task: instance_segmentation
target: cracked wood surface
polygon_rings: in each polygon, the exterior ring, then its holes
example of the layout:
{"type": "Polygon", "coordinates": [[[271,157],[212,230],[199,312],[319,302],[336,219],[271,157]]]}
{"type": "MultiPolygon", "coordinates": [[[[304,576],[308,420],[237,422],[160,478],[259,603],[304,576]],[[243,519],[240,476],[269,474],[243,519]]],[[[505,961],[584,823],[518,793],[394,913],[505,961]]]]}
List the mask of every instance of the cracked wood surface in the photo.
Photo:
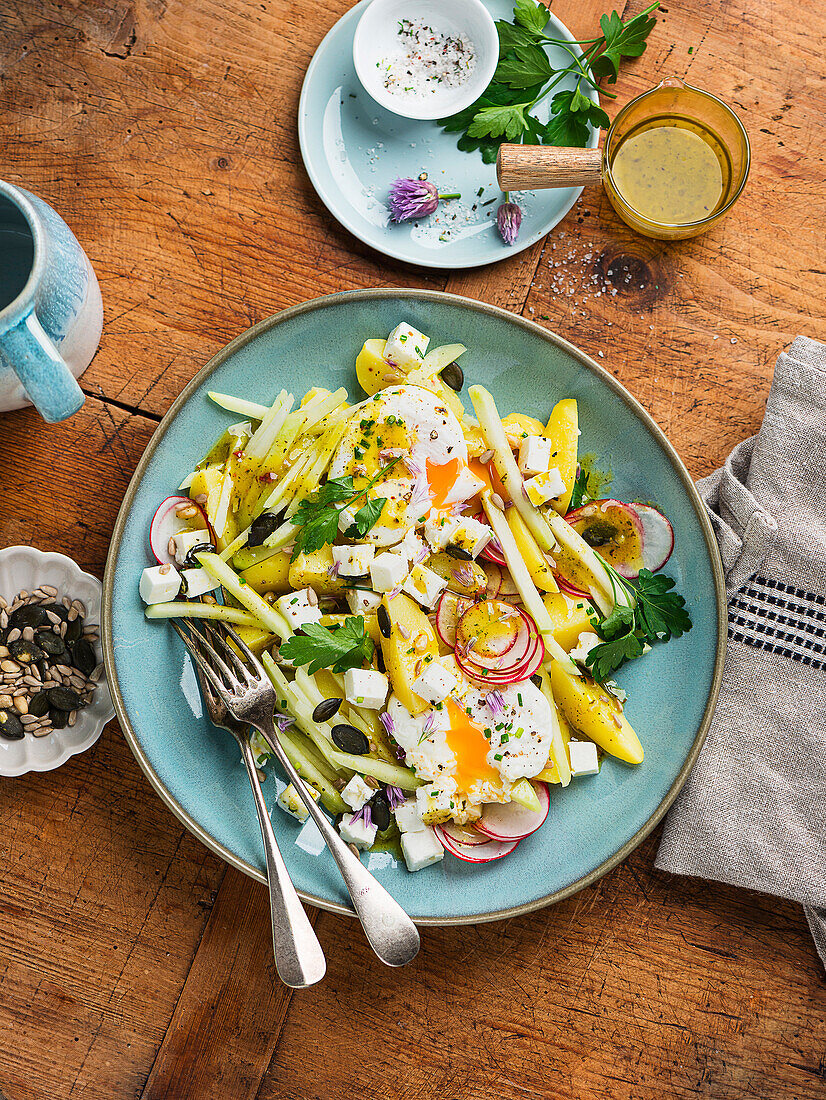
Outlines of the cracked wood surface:
{"type": "MultiPolygon", "coordinates": [[[[706,237],[674,246],[632,236],[599,192],[591,189],[547,240],[493,268],[442,274],[409,268],[375,255],[330,219],[301,170],[294,120],[302,75],[320,38],[348,6],[342,0],[0,0],[0,176],[38,192],[60,210],[86,246],[102,283],[106,321],[102,347],[82,383],[89,397],[83,411],[65,425],[44,426],[30,410],[2,416],[0,545],[20,542],[63,550],[100,577],[119,500],[157,421],[193,373],[232,336],[278,309],[327,292],[377,285],[423,286],[477,297],[531,317],[600,358],[654,414],[697,476],[706,473],[759,425],[775,358],[797,333],[821,337],[824,293],[822,126],[824,101],[814,0],[668,1],[644,58],[623,70],[618,104],[668,75],[677,74],[732,101],[749,129],[754,153],[751,181],[731,217],[706,237]]],[[[330,965],[324,984],[294,997],[273,983],[265,893],[202,848],[153,795],[113,721],[93,749],[53,773],[1,781],[3,818],[0,905],[0,1093],[9,1100],[64,1098],[323,1100],[398,1097],[420,1100],[660,1100],[808,1100],[826,1093],[826,987],[800,909],[785,902],[654,872],[655,837],[598,884],[548,911],[488,926],[425,931],[420,959],[402,972],[379,967],[353,922],[321,913],[316,922],[330,965]]],[[[603,6],[593,0],[555,0],[554,9],[576,32],[588,34],[603,6]]]]}

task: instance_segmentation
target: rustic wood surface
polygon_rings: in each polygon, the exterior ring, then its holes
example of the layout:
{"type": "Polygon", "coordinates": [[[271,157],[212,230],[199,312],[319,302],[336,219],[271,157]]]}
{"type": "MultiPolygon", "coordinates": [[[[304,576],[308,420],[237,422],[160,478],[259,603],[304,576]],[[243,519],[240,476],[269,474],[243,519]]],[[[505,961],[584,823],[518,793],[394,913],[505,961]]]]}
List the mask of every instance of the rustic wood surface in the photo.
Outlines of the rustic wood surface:
{"type": "MultiPolygon", "coordinates": [[[[502,305],[552,328],[604,362],[656,417],[698,477],[759,426],[774,359],[796,334],[824,336],[823,85],[817,0],[667,0],[645,56],[624,70],[617,105],[670,74],[713,90],[737,106],[753,142],[753,167],[746,193],[728,220],[700,240],[668,245],[635,237],[593,188],[544,242],[494,268],[459,274],[425,272],[385,261],[331,220],[302,171],[294,128],[301,77],[320,38],[348,6],[335,0],[0,0],[0,176],[40,194],[65,214],[100,274],[106,318],[102,347],[83,380],[86,407],[68,423],[46,428],[30,410],[0,417],[0,542],[60,548],[100,576],[120,498],[158,419],[193,373],[233,335],[280,308],[329,292],[382,284],[442,288],[502,305]]],[[[826,984],[800,910],[789,903],[653,871],[656,835],[597,885],[547,911],[483,927],[425,931],[420,958],[403,972],[380,968],[352,922],[321,913],[316,922],[330,965],[323,985],[291,997],[273,981],[264,890],[226,867],[187,833],[152,792],[113,722],[95,747],[56,772],[1,781],[0,963],[0,1091],[7,1099],[296,1100],[403,1097],[419,1100],[669,1099],[808,1100],[826,1093],[826,984]]],[[[555,0],[554,10],[581,34],[592,28],[603,6],[595,0],[555,0]]]]}

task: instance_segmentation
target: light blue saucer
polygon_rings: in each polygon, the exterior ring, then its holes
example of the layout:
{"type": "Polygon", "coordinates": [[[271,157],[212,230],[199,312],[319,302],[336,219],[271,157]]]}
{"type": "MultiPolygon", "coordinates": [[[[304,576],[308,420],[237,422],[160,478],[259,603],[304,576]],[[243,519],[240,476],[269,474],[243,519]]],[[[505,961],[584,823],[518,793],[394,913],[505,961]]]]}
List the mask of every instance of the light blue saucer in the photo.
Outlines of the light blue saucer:
{"type": "MultiPolygon", "coordinates": [[[[387,256],[424,267],[446,269],[470,268],[498,261],[532,246],[563,219],[581,193],[582,187],[513,193],[524,212],[518,243],[507,247],[495,227],[495,215],[503,196],[497,185],[494,165],[484,165],[479,152],[465,153],[456,148],[457,134],[445,133],[435,122],[411,121],[382,109],[364,90],[355,73],[352,50],[355,27],[369,0],[362,0],[335,24],[317,49],[307,70],[300,99],[298,122],[301,155],[314,188],[332,215],[357,238],[387,256]],[[390,185],[398,177],[417,178],[423,170],[442,193],[460,192],[463,200],[444,203],[433,216],[414,222],[390,224],[387,200],[390,185]]],[[[512,3],[507,0],[483,0],[495,19],[512,19],[512,3]]],[[[560,47],[550,47],[547,53],[554,67],[563,67],[570,58],[560,47]]],[[[573,43],[571,32],[551,14],[548,30],[573,43]]],[[[548,120],[548,99],[537,107],[536,115],[543,123],[548,120]]],[[[573,89],[574,83],[566,79],[555,90],[573,89]]],[[[593,129],[588,146],[597,146],[599,133],[593,129]]]]}
{"type": "MultiPolygon", "coordinates": [[[[248,781],[233,739],[204,720],[194,671],[176,635],[164,621],[146,621],[138,591],[139,574],[148,562],[148,529],[158,502],[175,489],[230,419],[206,397],[210,388],[269,403],[283,386],[300,398],[310,386],[347,387],[352,400],[360,395],[352,365],[365,337],[384,335],[403,319],[431,336],[432,346],[460,340],[470,348],[462,360],[467,383],[481,382],[492,391],[501,414],[520,410],[544,418],[560,397],[576,397],[579,403],[582,453],[595,452],[611,465],[618,498],[654,500],[669,515],[676,533],[676,549],[666,569],[686,596],[694,627],[691,632],[633,663],[617,677],[629,693],[627,714],[645,746],[645,763],[636,769],[607,757],[599,775],[573,781],[567,789],[552,788],[551,812],[544,826],[503,860],[478,867],[448,856],[437,866],[412,875],[387,852],[369,855],[369,865],[418,922],[439,924],[488,920],[525,912],[566,896],[608,871],[648,834],[673,800],[698,752],[709,723],[722,672],[726,624],[722,574],[710,524],[689,475],[655,423],[611,375],[571,345],[530,322],[481,303],[439,293],[389,289],[344,293],[305,303],[266,320],[232,341],[190,382],[157,429],[133,477],[116,522],[104,579],[103,640],[110,689],[125,736],[153,786],[176,814],[203,842],[241,870],[263,879],[263,848],[248,781]]],[[[333,910],[346,911],[347,897],[331,857],[314,847],[314,837],[277,809],[272,819],[295,885],[307,900],[333,910]]],[[[265,785],[270,805],[276,793],[273,775],[265,785]]]]}

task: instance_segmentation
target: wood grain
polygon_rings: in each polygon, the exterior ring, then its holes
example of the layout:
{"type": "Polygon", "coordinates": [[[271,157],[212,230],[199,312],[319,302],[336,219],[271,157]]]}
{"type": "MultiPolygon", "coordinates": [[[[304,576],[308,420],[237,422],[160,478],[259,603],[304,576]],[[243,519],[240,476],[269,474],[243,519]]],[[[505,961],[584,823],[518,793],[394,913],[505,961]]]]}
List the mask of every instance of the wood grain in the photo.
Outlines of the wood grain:
{"type": "MultiPolygon", "coordinates": [[[[63,426],[44,426],[30,410],[0,417],[0,542],[58,547],[101,576],[110,531],[129,478],[161,414],[192,375],[229,338],[281,307],[327,292],[376,285],[441,287],[524,313],[581,346],[625,382],[658,419],[697,476],[713,468],[734,443],[758,429],[776,354],[798,333],[823,336],[824,287],[822,119],[826,110],[814,0],[668,0],[645,56],[625,67],[610,111],[672,73],[724,96],[741,113],[753,143],[752,178],[730,217],[704,238],[668,245],[632,236],[597,190],[587,191],[554,234],[497,266],[441,275],[387,262],[356,241],[327,215],[302,170],[294,128],[301,79],[318,41],[349,5],[306,0],[0,0],[0,175],[40,193],[62,212],[87,248],[102,282],[106,319],[103,344],[82,385],[90,397],[81,413],[63,426]]],[[[317,922],[331,968],[323,985],[288,1000],[272,981],[265,895],[192,840],[151,791],[113,722],[93,749],[52,774],[3,781],[0,876],[0,1089],[10,1100],[182,1098],[495,1100],[813,1100],[826,1094],[826,986],[800,910],[787,903],[653,871],[656,836],[597,885],[550,910],[499,924],[425,932],[422,955],[410,969],[389,972],[374,960],[356,924],[324,913],[317,922]]],[[[605,5],[595,0],[557,2],[553,8],[578,36],[589,37],[605,5]]]]}

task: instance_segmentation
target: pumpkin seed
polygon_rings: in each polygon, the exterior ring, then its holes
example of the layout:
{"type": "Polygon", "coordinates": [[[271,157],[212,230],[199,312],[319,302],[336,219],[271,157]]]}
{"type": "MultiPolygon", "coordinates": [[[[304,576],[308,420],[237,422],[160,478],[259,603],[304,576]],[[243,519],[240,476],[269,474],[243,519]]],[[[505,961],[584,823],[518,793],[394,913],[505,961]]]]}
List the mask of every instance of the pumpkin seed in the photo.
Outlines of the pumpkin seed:
{"type": "Polygon", "coordinates": [[[95,653],[93,646],[86,640],[80,638],[71,648],[71,659],[74,667],[86,676],[90,675],[94,670],[98,662],[95,653]]]}
{"type": "Polygon", "coordinates": [[[43,717],[48,713],[49,707],[49,703],[47,695],[45,691],[40,691],[31,698],[28,703],[28,712],[38,717],[43,717]]]}
{"type": "Polygon", "coordinates": [[[68,712],[72,710],[77,709],[82,705],[81,697],[74,691],[65,687],[55,687],[47,690],[46,694],[51,707],[58,710],[68,712]]]}
{"type": "Polygon", "coordinates": [[[70,645],[77,641],[82,637],[83,629],[83,619],[78,616],[73,619],[69,619],[64,636],[65,642],[70,645]]]}
{"type": "Polygon", "coordinates": [[[542,677],[537,674],[530,677],[531,682],[541,689],[543,684],[542,677]]]}
{"type": "Polygon", "coordinates": [[[440,376],[443,382],[452,389],[457,392],[462,390],[464,383],[464,376],[462,368],[454,361],[450,363],[441,371],[440,376]]]}
{"type": "Polygon", "coordinates": [[[264,512],[254,519],[249,528],[249,532],[248,545],[253,546],[262,545],[267,537],[275,531],[279,525],[279,520],[277,516],[270,512],[264,512]]]}
{"type": "Polygon", "coordinates": [[[36,642],[48,657],[59,658],[64,657],[66,651],[66,647],[62,638],[55,634],[49,629],[45,629],[38,632],[36,636],[36,642]]]}
{"type": "Polygon", "coordinates": [[[37,645],[33,642],[21,639],[9,644],[9,650],[12,658],[21,663],[28,664],[31,662],[39,660],[45,656],[44,651],[37,645]]]}
{"type": "Polygon", "coordinates": [[[215,552],[215,546],[211,542],[195,544],[189,551],[185,557],[183,565],[192,568],[200,567],[200,563],[195,555],[204,551],[215,552]]]}
{"type": "Polygon", "coordinates": [[[342,699],[331,697],[320,702],[315,708],[312,713],[312,717],[314,721],[319,723],[327,721],[335,715],[341,707],[342,699]]]}
{"type": "Polygon", "coordinates": [[[332,728],[332,739],[334,743],[341,751],[356,755],[365,755],[369,750],[369,741],[365,734],[351,725],[345,724],[338,724],[332,728]]]}
{"type": "Polygon", "coordinates": [[[0,735],[7,740],[19,740],[24,738],[24,727],[19,718],[9,711],[2,710],[0,713],[0,735]]]}
{"type": "Polygon", "coordinates": [[[388,611],[384,604],[380,604],[377,610],[377,618],[380,631],[383,637],[390,638],[392,633],[392,625],[388,611]]]}
{"type": "Polygon", "coordinates": [[[370,810],[373,823],[377,826],[378,831],[382,832],[389,828],[392,818],[389,803],[386,795],[383,790],[379,790],[369,801],[370,810]]]}
{"type": "Polygon", "coordinates": [[[9,625],[14,628],[21,629],[28,627],[38,627],[47,621],[45,608],[38,604],[27,604],[20,607],[9,616],[9,625]]]}
{"type": "Polygon", "coordinates": [[[49,710],[49,720],[53,729],[60,729],[65,728],[68,722],[69,711],[53,708],[49,710]]]}
{"type": "Polygon", "coordinates": [[[467,561],[472,561],[473,557],[469,552],[462,548],[451,544],[448,544],[445,549],[447,554],[455,559],[467,561]]]}

